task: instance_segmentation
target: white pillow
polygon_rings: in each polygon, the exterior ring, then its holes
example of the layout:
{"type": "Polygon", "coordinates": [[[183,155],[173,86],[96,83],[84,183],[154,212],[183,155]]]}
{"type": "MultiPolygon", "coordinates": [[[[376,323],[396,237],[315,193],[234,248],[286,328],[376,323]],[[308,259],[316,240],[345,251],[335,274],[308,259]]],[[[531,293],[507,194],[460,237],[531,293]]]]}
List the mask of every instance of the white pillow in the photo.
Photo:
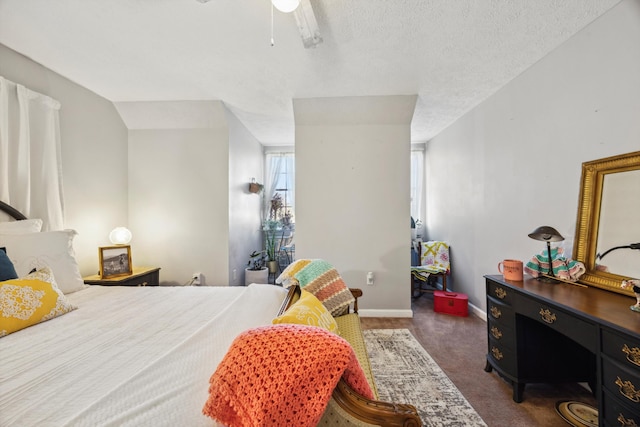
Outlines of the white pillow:
{"type": "Polygon", "coordinates": [[[40,232],[42,228],[43,222],[41,219],[28,219],[24,220],[3,222],[0,222],[0,234],[20,234],[29,233],[40,232]]]}
{"type": "Polygon", "coordinates": [[[5,235],[0,235],[0,247],[5,247],[7,255],[13,264],[19,277],[29,274],[34,268],[39,269],[46,266],[50,267],[60,290],[65,294],[72,293],[85,287],[73,250],[73,238],[77,234],[75,230],[61,230],[36,233],[5,235]]]}

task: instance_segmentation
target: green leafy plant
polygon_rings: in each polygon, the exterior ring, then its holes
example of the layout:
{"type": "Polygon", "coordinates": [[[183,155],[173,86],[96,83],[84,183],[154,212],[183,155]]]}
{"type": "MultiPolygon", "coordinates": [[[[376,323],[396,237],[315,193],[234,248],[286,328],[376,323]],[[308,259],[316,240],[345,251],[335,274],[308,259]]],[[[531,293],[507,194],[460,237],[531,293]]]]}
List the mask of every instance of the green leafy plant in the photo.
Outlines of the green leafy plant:
{"type": "Polygon", "coordinates": [[[258,270],[262,270],[265,266],[265,255],[264,251],[253,251],[250,255],[249,260],[247,264],[249,270],[257,271],[258,270]]]}
{"type": "Polygon", "coordinates": [[[276,261],[276,242],[278,234],[281,230],[281,223],[277,220],[269,219],[264,222],[263,227],[264,234],[265,238],[265,248],[266,254],[270,261],[276,261]]]}

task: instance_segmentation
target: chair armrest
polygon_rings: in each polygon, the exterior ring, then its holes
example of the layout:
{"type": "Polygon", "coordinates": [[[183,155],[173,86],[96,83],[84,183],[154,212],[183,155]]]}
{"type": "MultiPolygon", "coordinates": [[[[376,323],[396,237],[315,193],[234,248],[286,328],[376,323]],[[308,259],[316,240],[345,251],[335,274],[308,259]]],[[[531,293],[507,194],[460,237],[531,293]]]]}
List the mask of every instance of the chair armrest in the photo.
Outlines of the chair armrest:
{"type": "Polygon", "coordinates": [[[333,392],[332,397],[341,408],[353,417],[370,424],[383,426],[396,427],[418,427],[423,425],[415,407],[409,404],[400,404],[378,401],[365,398],[350,388],[348,384],[341,378],[333,392]]]}
{"type": "Polygon", "coordinates": [[[357,314],[358,312],[358,298],[363,296],[363,292],[361,289],[357,288],[349,288],[350,291],[355,299],[353,310],[353,312],[357,314]]]}

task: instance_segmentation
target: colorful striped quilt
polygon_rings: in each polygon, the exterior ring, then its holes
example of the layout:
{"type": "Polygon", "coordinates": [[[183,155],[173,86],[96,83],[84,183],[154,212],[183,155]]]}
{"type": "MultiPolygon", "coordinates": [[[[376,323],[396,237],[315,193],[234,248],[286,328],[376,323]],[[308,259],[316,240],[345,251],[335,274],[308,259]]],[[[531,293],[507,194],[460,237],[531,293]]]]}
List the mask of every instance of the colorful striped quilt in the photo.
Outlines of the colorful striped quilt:
{"type": "MultiPolygon", "coordinates": [[[[551,248],[551,254],[553,274],[557,278],[570,281],[577,281],[586,271],[584,264],[578,261],[568,259],[563,256],[564,248],[558,247],[556,248],[551,248]]],[[[524,266],[524,272],[535,278],[544,274],[550,276],[549,261],[549,257],[546,249],[539,254],[534,255],[530,261],[524,266]]]]}
{"type": "Polygon", "coordinates": [[[316,296],[333,316],[339,316],[347,313],[349,305],[356,300],[334,267],[323,259],[302,259],[294,262],[287,267],[276,280],[276,283],[281,284],[286,288],[297,283],[302,288],[316,296]]]}

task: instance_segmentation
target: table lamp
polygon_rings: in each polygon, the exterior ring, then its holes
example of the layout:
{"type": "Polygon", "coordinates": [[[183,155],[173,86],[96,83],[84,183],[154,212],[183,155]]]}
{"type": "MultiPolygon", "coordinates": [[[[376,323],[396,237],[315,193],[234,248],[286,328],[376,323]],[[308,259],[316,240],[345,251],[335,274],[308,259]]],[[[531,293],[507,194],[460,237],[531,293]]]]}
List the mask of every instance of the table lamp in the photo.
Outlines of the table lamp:
{"type": "Polygon", "coordinates": [[[541,226],[537,228],[531,233],[527,235],[534,240],[546,241],[547,245],[547,250],[549,266],[549,274],[553,279],[555,276],[553,270],[553,262],[551,254],[551,249],[550,242],[564,241],[564,237],[556,230],[552,227],[548,226],[541,226]]]}
{"type": "Polygon", "coordinates": [[[117,245],[125,245],[129,243],[132,239],[132,235],[131,231],[124,227],[116,227],[109,233],[109,238],[112,244],[117,245]]]}

